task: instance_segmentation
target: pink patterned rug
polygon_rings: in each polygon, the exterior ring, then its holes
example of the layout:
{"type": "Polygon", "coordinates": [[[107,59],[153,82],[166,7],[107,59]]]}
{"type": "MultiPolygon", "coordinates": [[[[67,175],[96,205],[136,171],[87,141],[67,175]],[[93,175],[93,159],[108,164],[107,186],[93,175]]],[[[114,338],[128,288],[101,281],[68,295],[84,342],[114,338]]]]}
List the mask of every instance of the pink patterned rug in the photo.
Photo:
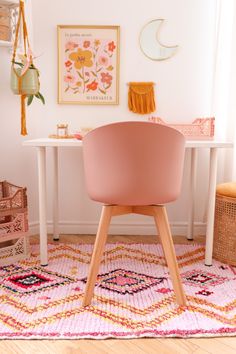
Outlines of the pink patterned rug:
{"type": "Polygon", "coordinates": [[[0,267],[0,296],[1,300],[0,315],[0,338],[50,339],[91,338],[95,339],[108,338],[167,337],[194,337],[227,336],[236,334],[236,268],[215,261],[212,267],[204,267],[204,249],[202,245],[175,245],[182,278],[188,301],[188,307],[180,307],[176,305],[168,271],[164,264],[164,260],[160,245],[152,244],[139,244],[117,243],[107,245],[105,255],[101,265],[98,282],[92,304],[90,307],[82,308],[81,303],[85,286],[87,272],[93,245],[77,244],[59,244],[49,246],[49,267],[40,267],[38,255],[38,246],[32,246],[32,254],[30,259],[8,266],[0,267]]]}

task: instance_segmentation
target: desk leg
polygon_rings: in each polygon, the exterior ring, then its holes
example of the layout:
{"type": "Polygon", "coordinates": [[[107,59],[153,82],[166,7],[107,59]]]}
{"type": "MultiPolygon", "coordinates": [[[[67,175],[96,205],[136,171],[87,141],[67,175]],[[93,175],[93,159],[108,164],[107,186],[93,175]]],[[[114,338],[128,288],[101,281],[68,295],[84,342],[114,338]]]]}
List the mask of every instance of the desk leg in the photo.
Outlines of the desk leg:
{"type": "Polygon", "coordinates": [[[213,242],[214,232],[214,224],[215,202],[216,185],[217,175],[217,148],[211,148],[210,151],[210,161],[209,182],[208,203],[207,220],[206,239],[205,260],[205,265],[209,265],[208,266],[212,265],[213,242]]]}
{"type": "Polygon", "coordinates": [[[53,147],[53,239],[54,241],[58,241],[59,239],[59,213],[58,190],[58,147],[53,147]]]}
{"type": "Polygon", "coordinates": [[[48,263],[47,248],[47,231],[46,208],[46,147],[37,147],[38,165],[38,176],[39,198],[39,213],[40,235],[40,255],[41,265],[45,267],[48,263]]]}
{"type": "Polygon", "coordinates": [[[187,239],[189,240],[193,240],[194,230],[194,204],[195,198],[196,182],[196,178],[197,158],[197,148],[191,148],[191,158],[190,177],[190,183],[189,202],[189,207],[188,222],[187,239]]]}

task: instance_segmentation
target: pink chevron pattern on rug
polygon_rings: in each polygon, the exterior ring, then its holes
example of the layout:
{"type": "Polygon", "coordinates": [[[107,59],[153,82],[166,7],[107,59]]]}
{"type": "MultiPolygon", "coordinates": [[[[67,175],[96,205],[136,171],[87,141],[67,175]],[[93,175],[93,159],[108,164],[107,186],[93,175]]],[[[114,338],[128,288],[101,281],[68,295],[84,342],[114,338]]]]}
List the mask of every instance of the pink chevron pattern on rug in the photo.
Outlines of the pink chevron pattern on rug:
{"type": "Polygon", "coordinates": [[[175,245],[181,276],[187,296],[188,303],[186,307],[180,307],[175,303],[172,285],[162,252],[161,246],[156,244],[115,243],[106,245],[106,250],[101,264],[94,298],[91,305],[85,308],[81,306],[93,245],[79,244],[59,244],[49,244],[49,266],[40,268],[38,245],[32,246],[31,258],[12,265],[0,267],[0,338],[16,339],[23,338],[28,339],[91,338],[95,339],[110,338],[169,337],[191,337],[232,336],[236,334],[236,269],[214,260],[213,267],[204,266],[204,247],[200,245],[175,245]]]}

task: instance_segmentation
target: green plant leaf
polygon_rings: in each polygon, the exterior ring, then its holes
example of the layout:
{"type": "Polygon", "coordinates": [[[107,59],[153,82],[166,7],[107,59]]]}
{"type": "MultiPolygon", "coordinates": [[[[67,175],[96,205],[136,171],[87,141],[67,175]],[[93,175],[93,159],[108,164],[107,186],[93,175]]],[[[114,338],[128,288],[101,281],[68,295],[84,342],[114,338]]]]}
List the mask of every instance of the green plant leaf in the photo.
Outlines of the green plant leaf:
{"type": "Polygon", "coordinates": [[[94,77],[97,77],[97,74],[95,73],[93,72],[95,71],[91,71],[94,77]]]}
{"type": "Polygon", "coordinates": [[[32,103],[34,96],[35,95],[29,95],[27,101],[27,106],[28,106],[32,103]]]}
{"type": "Polygon", "coordinates": [[[39,91],[36,95],[35,93],[35,97],[41,100],[43,104],[45,104],[45,100],[43,96],[39,91]]]}
{"type": "Polygon", "coordinates": [[[24,65],[20,62],[13,61],[15,62],[12,63],[20,66],[23,67],[24,65]]]}
{"type": "Polygon", "coordinates": [[[29,68],[37,70],[37,69],[33,63],[31,63],[29,67],[29,68]]]}
{"type": "Polygon", "coordinates": [[[45,100],[43,96],[39,91],[38,93],[39,97],[43,104],[45,104],[45,100]]]}

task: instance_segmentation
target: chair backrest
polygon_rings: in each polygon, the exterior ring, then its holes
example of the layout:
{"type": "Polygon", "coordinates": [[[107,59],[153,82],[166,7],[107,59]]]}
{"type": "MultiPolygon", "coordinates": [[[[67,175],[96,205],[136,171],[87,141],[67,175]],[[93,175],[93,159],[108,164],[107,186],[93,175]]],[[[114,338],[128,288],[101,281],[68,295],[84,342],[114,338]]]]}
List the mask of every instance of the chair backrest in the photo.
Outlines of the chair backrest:
{"type": "Polygon", "coordinates": [[[128,122],[120,122],[102,126],[93,130],[86,135],[83,140],[83,152],[86,184],[87,184],[88,193],[91,199],[107,204],[130,205],[152,205],[163,204],[177,199],[180,192],[181,186],[184,157],[185,139],[183,135],[175,129],[159,124],[148,122],[128,122]]]}

